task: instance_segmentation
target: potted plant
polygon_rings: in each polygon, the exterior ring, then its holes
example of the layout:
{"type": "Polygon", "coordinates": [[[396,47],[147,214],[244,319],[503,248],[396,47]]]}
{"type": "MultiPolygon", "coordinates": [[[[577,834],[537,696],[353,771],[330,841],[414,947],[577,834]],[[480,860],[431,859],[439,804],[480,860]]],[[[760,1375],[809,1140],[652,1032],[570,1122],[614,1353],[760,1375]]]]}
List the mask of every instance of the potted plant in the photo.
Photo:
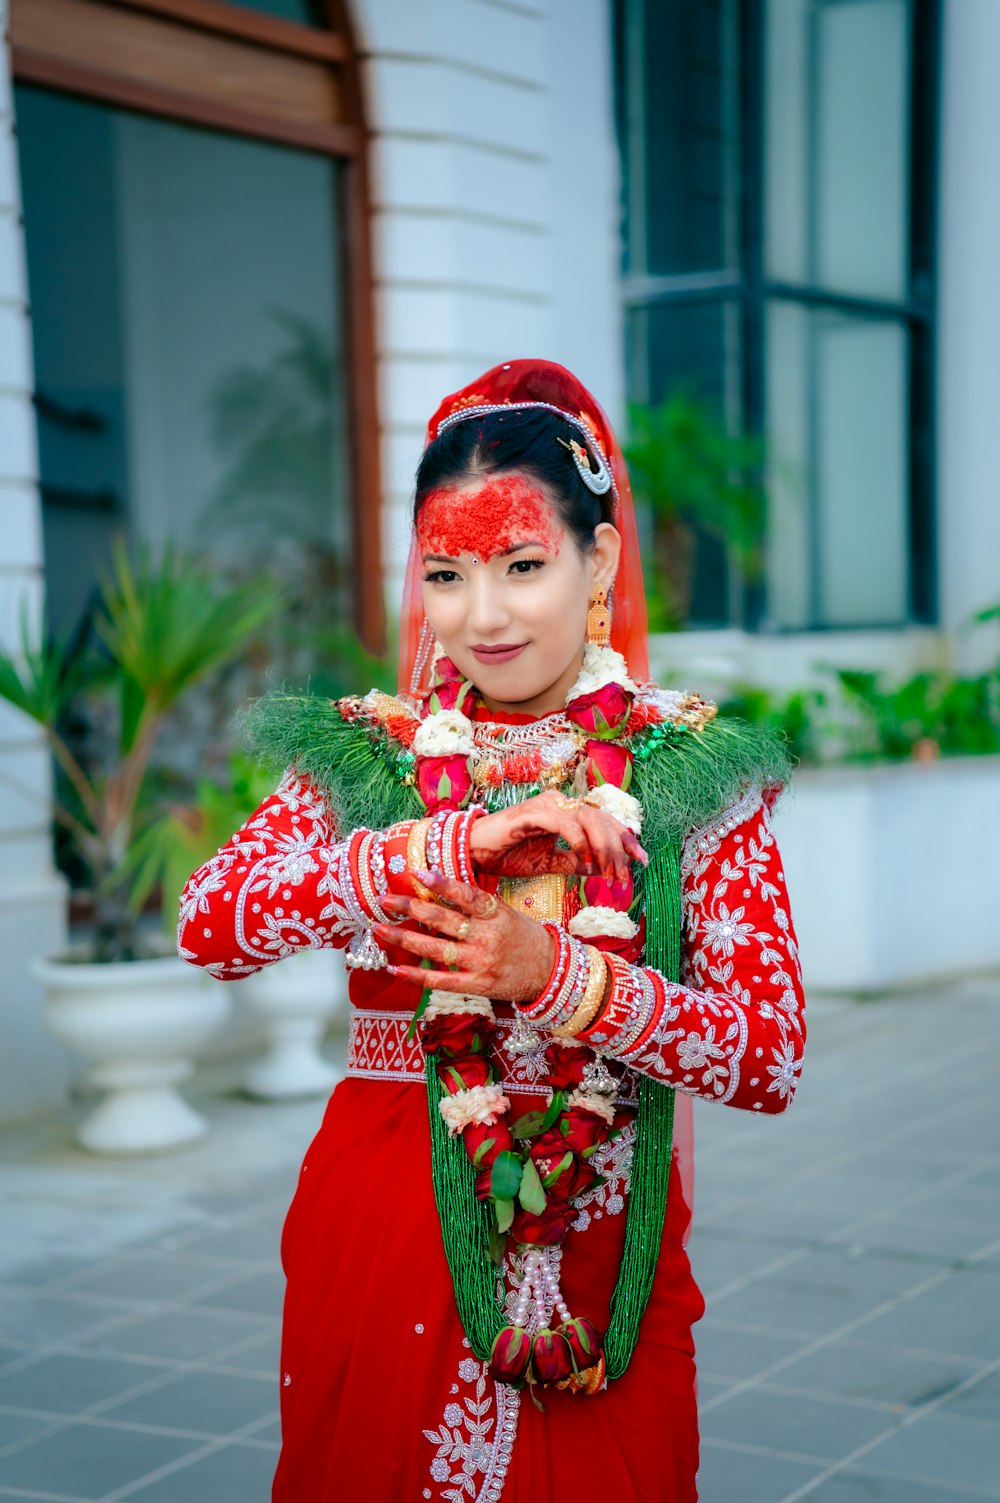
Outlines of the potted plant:
{"type": "MultiPolygon", "coordinates": [[[[242,1080],[247,1093],[260,1099],[283,1100],[328,1093],[339,1077],[336,1069],[319,1051],[325,1033],[335,1018],[347,1016],[347,978],[341,952],[327,947],[306,948],[247,977],[237,991],[265,1033],[266,1051],[248,1065],[242,1080]]],[[[198,777],[193,798],[183,803],[164,795],[161,813],[149,823],[136,840],[131,856],[133,900],[141,903],[161,882],[164,890],[179,893],[190,874],[215,854],[275,787],[275,769],[261,767],[237,749],[228,758],[228,779],[198,777]]],[[[342,625],[291,633],[291,639],[321,666],[310,677],[311,692],[330,697],[393,686],[388,657],[368,654],[350,629],[342,625]]],[[[177,914],[165,905],[162,918],[172,934],[177,914]]]]}
{"type": "Polygon", "coordinates": [[[136,842],[157,811],[150,797],[150,759],[167,716],[192,686],[244,651],[257,629],[280,607],[280,597],[263,575],[234,588],[218,586],[204,567],[168,545],[155,563],[145,550],[133,564],[122,539],[114,545],[112,574],[102,580],[91,628],[76,641],[44,634],[36,644],[22,611],[20,654],[0,653],[0,696],[41,726],[56,763],[56,790],[52,813],[90,903],[90,936],[63,954],[36,960],[34,970],[46,987],[46,1021],[54,1035],[91,1061],[91,1081],[107,1093],[77,1131],[80,1143],[98,1152],[139,1152],[175,1146],[203,1134],[206,1123],[175,1090],[190,1072],[192,1055],[222,1023],[230,998],[202,972],[182,962],[157,929],[151,934],[141,918],[145,892],[134,882],[136,842]],[[97,726],[85,748],[74,746],[73,724],[97,726]]]}
{"type": "Polygon", "coordinates": [[[730,432],[688,384],[680,384],[659,406],[629,405],[629,439],[623,448],[636,496],[650,507],[652,527],[650,630],[678,630],[689,617],[699,530],[720,537],[749,580],[760,574],[767,497],[761,480],[767,453],[762,439],[730,432]]]}

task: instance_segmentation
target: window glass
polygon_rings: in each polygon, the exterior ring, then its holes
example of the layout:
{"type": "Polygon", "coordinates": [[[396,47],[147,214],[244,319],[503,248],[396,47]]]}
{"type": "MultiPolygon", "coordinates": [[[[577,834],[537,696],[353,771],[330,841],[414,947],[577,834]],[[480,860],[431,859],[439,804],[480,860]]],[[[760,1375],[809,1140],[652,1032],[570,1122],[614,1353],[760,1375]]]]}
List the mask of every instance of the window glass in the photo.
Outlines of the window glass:
{"type": "MultiPolygon", "coordinates": [[[[719,422],[735,432],[739,425],[742,352],[740,305],[731,300],[706,302],[670,301],[632,309],[627,327],[630,392],[634,400],[657,404],[682,389],[704,405],[719,422]]],[[[737,605],[731,597],[738,586],[737,573],[731,569],[724,541],[695,522],[692,528],[693,546],[689,558],[659,560],[673,577],[675,587],[688,602],[687,619],[690,626],[716,626],[728,623],[737,605]]],[[[664,538],[664,546],[681,548],[683,537],[673,543],[664,538]]],[[[654,629],[661,624],[654,609],[650,609],[654,629]]],[[[642,520],[652,528],[651,518],[642,520]]]]}
{"type": "Polygon", "coordinates": [[[907,295],[909,77],[910,71],[910,0],[768,0],[766,78],[766,257],[769,276],[843,292],[900,299],[907,295]]]}
{"type": "Polygon", "coordinates": [[[235,576],[266,563],[294,590],[288,629],[318,630],[349,612],[350,559],[339,294],[335,164],[327,158],[135,115],[20,86],[17,105],[34,341],[49,606],[56,624],[77,622],[116,532],[157,545],[170,539],[199,549],[235,576]]]}
{"type": "Polygon", "coordinates": [[[628,270],[662,275],[732,267],[738,262],[739,130],[737,103],[739,52],[737,0],[626,0],[621,26],[627,78],[623,101],[628,187],[628,270]]]}
{"type": "Polygon", "coordinates": [[[907,341],[904,327],[893,320],[858,317],[835,310],[806,308],[793,303],[773,302],[769,305],[767,352],[768,426],[774,463],[770,479],[771,506],[768,569],[770,616],[781,627],[894,624],[907,617],[907,341]]]}

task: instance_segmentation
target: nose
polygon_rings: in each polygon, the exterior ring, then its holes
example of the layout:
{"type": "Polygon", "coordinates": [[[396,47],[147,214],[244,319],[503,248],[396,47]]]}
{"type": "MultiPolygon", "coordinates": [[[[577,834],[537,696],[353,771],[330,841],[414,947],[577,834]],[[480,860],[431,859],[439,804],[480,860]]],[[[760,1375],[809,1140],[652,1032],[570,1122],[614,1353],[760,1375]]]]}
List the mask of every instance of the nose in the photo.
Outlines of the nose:
{"type": "Polygon", "coordinates": [[[510,612],[503,599],[504,593],[486,567],[471,569],[469,583],[469,602],[468,629],[472,640],[489,642],[491,637],[498,637],[511,620],[510,612]]]}

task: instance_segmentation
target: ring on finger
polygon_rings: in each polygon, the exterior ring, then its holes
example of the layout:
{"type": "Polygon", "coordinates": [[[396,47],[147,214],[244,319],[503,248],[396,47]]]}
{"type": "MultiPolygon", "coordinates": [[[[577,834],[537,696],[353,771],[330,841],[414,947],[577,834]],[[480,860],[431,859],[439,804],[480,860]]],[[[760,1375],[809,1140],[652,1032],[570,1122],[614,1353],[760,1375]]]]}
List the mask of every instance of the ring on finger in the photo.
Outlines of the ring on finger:
{"type": "Polygon", "coordinates": [[[499,909],[499,901],[494,894],[487,894],[482,905],[482,916],[488,919],[495,917],[499,909]]]}
{"type": "Polygon", "coordinates": [[[472,927],[472,922],[470,917],[466,916],[462,920],[456,933],[457,940],[461,942],[467,939],[472,927]]]}
{"type": "Polygon", "coordinates": [[[445,945],[442,954],[442,958],[445,965],[452,966],[457,962],[459,955],[459,949],[457,944],[453,941],[448,941],[445,945]]]}
{"type": "Polygon", "coordinates": [[[581,800],[577,797],[561,796],[556,799],[556,807],[563,810],[574,810],[580,807],[581,800]]]}

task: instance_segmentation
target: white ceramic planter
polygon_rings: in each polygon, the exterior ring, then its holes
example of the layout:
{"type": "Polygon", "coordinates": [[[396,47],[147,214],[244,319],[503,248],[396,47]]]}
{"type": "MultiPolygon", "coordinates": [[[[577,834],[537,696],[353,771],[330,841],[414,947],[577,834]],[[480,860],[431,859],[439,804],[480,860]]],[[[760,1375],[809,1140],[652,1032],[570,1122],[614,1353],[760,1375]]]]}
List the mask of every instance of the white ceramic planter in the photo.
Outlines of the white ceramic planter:
{"type": "Polygon", "coordinates": [[[240,993],[264,1026],[268,1041],[268,1053],[251,1065],[243,1080],[249,1094],[267,1100],[283,1100],[328,1093],[339,1078],[339,1073],[318,1051],[329,1022],[347,1013],[347,977],[341,952],[326,947],[301,951],[267,967],[241,983],[240,993]]]}
{"type": "Polygon", "coordinates": [[[177,1147],[200,1137],[207,1129],[207,1121],[180,1096],[176,1087],[192,1073],[192,1057],[221,1025],[231,1004],[226,990],[206,974],[173,955],[161,958],[108,964],[86,963],[69,958],[35,959],[31,970],[46,986],[45,1022],[55,1037],[91,1062],[90,1081],[108,1093],[77,1131],[78,1142],[94,1152],[113,1154],[147,1153],[177,1147]]]}

